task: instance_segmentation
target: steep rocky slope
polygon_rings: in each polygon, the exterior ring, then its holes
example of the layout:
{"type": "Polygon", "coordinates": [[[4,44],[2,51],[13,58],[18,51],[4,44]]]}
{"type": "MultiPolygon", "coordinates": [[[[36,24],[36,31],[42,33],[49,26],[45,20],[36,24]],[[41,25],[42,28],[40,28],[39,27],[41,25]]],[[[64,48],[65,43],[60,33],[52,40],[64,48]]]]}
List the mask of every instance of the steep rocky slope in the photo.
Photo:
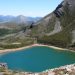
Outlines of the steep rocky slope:
{"type": "Polygon", "coordinates": [[[60,47],[68,47],[66,48],[71,47],[74,45],[75,41],[75,8],[74,10],[75,6],[75,0],[65,0],[60,4],[59,4],[57,8],[50,14],[45,17],[41,20],[39,21],[35,24],[37,26],[33,28],[32,31],[32,35],[36,37],[37,37],[38,41],[38,43],[41,43],[54,45],[60,47]]]}

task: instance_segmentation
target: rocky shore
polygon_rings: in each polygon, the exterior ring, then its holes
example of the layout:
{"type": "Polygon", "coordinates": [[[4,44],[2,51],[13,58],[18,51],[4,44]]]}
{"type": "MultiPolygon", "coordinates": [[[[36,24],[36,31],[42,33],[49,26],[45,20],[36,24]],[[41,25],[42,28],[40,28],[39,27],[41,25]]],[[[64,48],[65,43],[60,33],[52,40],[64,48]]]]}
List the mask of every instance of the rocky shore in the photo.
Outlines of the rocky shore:
{"type": "Polygon", "coordinates": [[[58,68],[50,69],[42,72],[36,73],[26,72],[22,72],[9,70],[7,69],[3,71],[5,72],[0,72],[0,75],[75,75],[75,64],[70,64],[72,65],[68,65],[62,66],[58,68]]]}

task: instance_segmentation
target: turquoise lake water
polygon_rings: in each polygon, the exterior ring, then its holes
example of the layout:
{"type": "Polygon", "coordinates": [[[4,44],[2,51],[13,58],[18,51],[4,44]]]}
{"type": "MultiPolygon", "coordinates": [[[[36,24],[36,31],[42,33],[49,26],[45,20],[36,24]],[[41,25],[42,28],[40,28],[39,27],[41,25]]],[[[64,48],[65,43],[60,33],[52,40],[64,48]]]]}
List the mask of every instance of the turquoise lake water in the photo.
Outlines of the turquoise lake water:
{"type": "Polygon", "coordinates": [[[38,72],[44,71],[44,70],[58,67],[69,64],[71,64],[75,63],[75,53],[73,52],[68,51],[64,51],[56,50],[51,48],[40,46],[42,47],[36,47],[38,46],[27,49],[19,51],[13,52],[2,54],[0,56],[0,62],[6,62],[9,68],[9,69],[23,71],[38,72]]]}

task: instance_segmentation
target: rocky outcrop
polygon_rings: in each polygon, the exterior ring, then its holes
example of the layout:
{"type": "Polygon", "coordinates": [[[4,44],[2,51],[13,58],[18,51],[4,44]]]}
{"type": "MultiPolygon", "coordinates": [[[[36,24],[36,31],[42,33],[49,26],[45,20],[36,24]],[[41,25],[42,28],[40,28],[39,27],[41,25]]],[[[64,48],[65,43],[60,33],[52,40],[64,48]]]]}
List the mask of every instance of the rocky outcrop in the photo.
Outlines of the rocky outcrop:
{"type": "Polygon", "coordinates": [[[0,72],[0,75],[75,75],[75,64],[70,64],[72,65],[68,65],[62,66],[58,68],[51,69],[41,72],[37,73],[27,72],[23,72],[15,71],[15,72],[11,70],[11,71],[7,69],[3,72],[0,72]]]}
{"type": "Polygon", "coordinates": [[[56,17],[60,18],[64,13],[63,9],[63,5],[64,1],[62,3],[58,5],[56,9],[54,11],[55,16],[56,14],[56,17]]]}

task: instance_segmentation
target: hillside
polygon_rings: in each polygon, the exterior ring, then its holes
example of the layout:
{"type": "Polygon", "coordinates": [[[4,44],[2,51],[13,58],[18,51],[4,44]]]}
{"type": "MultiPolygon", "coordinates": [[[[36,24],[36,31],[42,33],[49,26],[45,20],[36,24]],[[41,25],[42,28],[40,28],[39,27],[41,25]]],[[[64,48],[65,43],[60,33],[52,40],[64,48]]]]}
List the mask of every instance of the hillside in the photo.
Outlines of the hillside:
{"type": "Polygon", "coordinates": [[[31,34],[36,37],[37,37],[38,43],[48,44],[53,45],[60,47],[65,47],[63,48],[67,47],[66,48],[74,47],[75,43],[75,8],[74,10],[75,6],[75,1],[73,0],[69,1],[71,0],[66,0],[64,1],[60,4],[58,6],[53,12],[43,18],[43,19],[36,23],[37,26],[36,27],[32,29],[32,33],[31,34]]]}
{"type": "Polygon", "coordinates": [[[0,19],[3,17],[3,18],[4,19],[6,19],[2,21],[4,22],[0,22],[0,49],[15,48],[21,47],[35,43],[34,42],[34,38],[30,37],[30,28],[32,28],[34,23],[35,22],[41,18],[40,16],[40,18],[38,17],[34,18],[30,17],[26,17],[21,15],[15,18],[13,17],[13,19],[11,19],[13,20],[9,19],[12,18],[12,16],[10,16],[10,18],[9,17],[7,16],[4,17],[3,16],[1,17],[0,15],[0,19]],[[6,20],[10,20],[8,21],[4,21],[6,20]],[[6,18],[8,17],[8,19],[6,18]]]}

